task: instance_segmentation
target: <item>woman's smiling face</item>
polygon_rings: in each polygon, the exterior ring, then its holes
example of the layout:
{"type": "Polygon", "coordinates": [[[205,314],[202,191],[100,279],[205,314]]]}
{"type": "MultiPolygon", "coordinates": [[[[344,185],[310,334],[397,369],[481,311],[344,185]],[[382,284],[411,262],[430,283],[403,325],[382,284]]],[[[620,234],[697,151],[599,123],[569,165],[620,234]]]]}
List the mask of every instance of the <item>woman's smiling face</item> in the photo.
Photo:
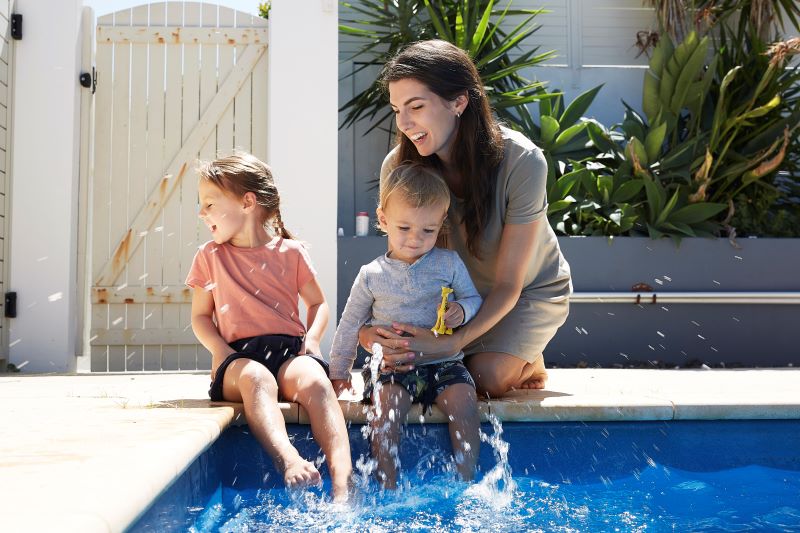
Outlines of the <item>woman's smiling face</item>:
{"type": "Polygon", "coordinates": [[[458,96],[454,101],[447,101],[433,92],[424,84],[414,78],[407,78],[389,83],[390,104],[395,114],[398,128],[414,145],[421,156],[429,156],[435,154],[445,163],[449,163],[452,147],[456,134],[460,114],[466,106],[466,95],[458,96]]]}

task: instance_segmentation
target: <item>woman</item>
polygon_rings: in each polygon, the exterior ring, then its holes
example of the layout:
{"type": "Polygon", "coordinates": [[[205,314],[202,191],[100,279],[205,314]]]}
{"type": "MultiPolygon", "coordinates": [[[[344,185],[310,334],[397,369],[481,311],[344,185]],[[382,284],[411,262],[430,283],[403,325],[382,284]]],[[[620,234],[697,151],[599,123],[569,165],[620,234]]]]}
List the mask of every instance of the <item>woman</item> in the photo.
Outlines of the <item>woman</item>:
{"type": "Polygon", "coordinates": [[[451,335],[436,337],[428,330],[404,324],[393,324],[394,331],[365,325],[359,333],[360,344],[369,350],[375,341],[384,345],[383,371],[409,371],[416,362],[427,362],[463,349],[467,366],[476,382],[478,393],[496,398],[514,389],[543,389],[546,377],[542,351],[566,319],[571,285],[569,267],[561,254],[556,237],[546,218],[546,162],[540,149],[524,136],[499,125],[492,114],[480,77],[467,53],[446,41],[433,40],[414,43],[400,52],[383,68],[382,80],[397,120],[397,146],[386,156],[381,171],[381,179],[403,161],[413,161],[434,167],[443,175],[451,191],[450,230],[445,244],[459,253],[485,302],[474,319],[451,335]]]}

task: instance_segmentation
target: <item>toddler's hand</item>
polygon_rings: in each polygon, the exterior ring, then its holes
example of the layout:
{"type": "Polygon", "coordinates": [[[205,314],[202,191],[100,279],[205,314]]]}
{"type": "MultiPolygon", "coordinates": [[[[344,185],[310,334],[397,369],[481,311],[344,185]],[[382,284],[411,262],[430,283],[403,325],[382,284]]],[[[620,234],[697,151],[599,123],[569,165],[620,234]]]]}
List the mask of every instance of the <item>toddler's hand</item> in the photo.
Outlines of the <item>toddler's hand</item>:
{"type": "Polygon", "coordinates": [[[446,327],[451,328],[455,328],[461,326],[464,321],[465,316],[463,307],[459,304],[455,302],[449,302],[444,315],[444,322],[446,327]]]}
{"type": "Polygon", "coordinates": [[[347,379],[332,379],[331,382],[335,393],[338,398],[343,392],[348,391],[354,394],[354,390],[352,386],[351,380],[347,379]]]}

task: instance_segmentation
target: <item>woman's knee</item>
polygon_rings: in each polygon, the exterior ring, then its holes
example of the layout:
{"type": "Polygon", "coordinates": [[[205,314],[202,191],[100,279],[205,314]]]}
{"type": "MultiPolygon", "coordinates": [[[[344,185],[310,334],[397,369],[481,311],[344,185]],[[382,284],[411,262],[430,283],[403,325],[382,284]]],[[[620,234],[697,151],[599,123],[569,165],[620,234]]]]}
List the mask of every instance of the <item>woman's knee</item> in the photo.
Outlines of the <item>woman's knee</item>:
{"type": "Polygon", "coordinates": [[[467,367],[475,382],[479,397],[501,397],[518,385],[522,371],[528,363],[524,359],[508,354],[500,353],[479,353],[470,357],[466,362],[467,367]]]}

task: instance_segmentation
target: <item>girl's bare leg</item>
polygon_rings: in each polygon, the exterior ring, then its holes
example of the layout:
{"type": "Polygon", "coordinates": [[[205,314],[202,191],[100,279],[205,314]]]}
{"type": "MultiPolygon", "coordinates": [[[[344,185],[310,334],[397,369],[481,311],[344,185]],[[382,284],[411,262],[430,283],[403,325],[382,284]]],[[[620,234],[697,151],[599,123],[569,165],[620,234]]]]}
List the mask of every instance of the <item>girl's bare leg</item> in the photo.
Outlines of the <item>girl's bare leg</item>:
{"type": "Polygon", "coordinates": [[[340,502],[347,500],[350,486],[352,467],[348,434],[342,411],[331,383],[320,364],[310,357],[295,357],[283,364],[278,374],[278,380],[283,397],[300,404],[308,414],[313,435],[326,457],[332,482],[333,499],[340,502]]]}
{"type": "Polygon", "coordinates": [[[475,388],[462,382],[447,387],[436,399],[436,404],[449,419],[449,430],[452,447],[457,469],[462,478],[467,481],[471,481],[474,477],[480,447],[479,427],[480,423],[475,388]]]}
{"type": "Polygon", "coordinates": [[[283,416],[278,405],[278,388],[275,378],[262,364],[246,359],[238,359],[229,365],[225,372],[223,384],[223,398],[227,401],[244,403],[244,411],[250,430],[274,462],[275,466],[282,474],[287,487],[307,486],[320,483],[321,479],[319,473],[313,464],[303,459],[291,443],[288,437],[283,416]]]}
{"type": "Polygon", "coordinates": [[[402,385],[387,383],[382,386],[379,391],[373,393],[373,400],[380,408],[380,416],[375,416],[371,423],[372,427],[372,439],[371,444],[373,457],[375,457],[378,465],[376,474],[383,487],[387,489],[397,489],[397,468],[396,459],[398,452],[402,425],[405,420],[412,402],[411,397],[402,385]]]}

